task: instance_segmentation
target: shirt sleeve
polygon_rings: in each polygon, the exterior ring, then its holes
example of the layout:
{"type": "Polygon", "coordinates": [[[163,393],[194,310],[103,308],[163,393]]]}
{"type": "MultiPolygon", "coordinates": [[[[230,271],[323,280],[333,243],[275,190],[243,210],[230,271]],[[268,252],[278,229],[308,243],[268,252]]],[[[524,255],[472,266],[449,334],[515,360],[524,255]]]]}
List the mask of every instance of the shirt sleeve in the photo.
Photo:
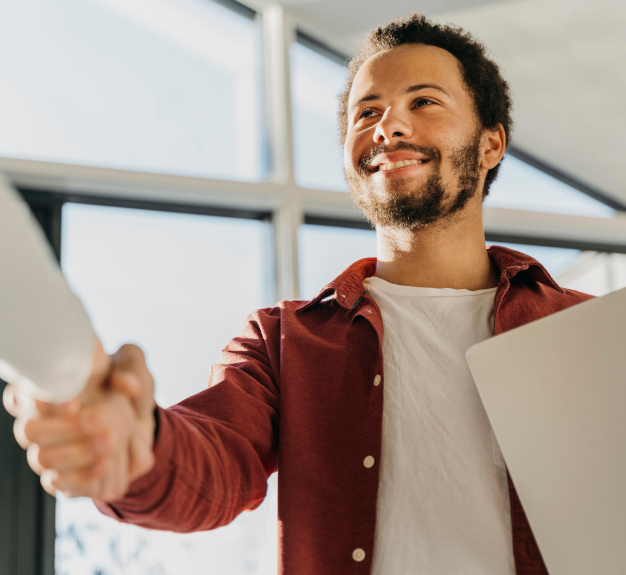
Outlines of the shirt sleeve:
{"type": "Polygon", "coordinates": [[[155,466],[150,472],[133,483],[125,497],[110,504],[95,502],[101,512],[120,521],[154,529],[187,532],[213,529],[227,524],[243,511],[257,508],[265,498],[268,478],[277,468],[278,447],[279,395],[276,379],[278,360],[277,352],[268,351],[267,339],[276,339],[278,318],[271,312],[260,310],[251,316],[238,337],[230,341],[222,353],[222,363],[212,367],[209,388],[168,409],[158,408],[159,429],[155,449],[155,466]],[[261,327],[262,322],[274,336],[261,327]]]}
{"type": "Polygon", "coordinates": [[[0,175],[0,378],[15,385],[33,397],[49,402],[64,402],[78,395],[84,387],[90,374],[95,344],[95,338],[89,318],[79,299],[70,289],[41,230],[26,204],[6,181],[0,175]]]}

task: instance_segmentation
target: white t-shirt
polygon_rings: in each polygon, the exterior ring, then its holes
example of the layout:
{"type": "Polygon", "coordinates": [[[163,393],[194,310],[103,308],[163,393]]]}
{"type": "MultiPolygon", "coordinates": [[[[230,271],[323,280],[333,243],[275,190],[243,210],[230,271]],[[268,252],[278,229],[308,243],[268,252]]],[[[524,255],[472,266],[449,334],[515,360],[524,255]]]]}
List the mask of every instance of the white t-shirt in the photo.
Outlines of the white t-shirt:
{"type": "Polygon", "coordinates": [[[50,402],[62,402],[79,394],[84,387],[91,371],[95,340],[89,318],[79,299],[70,290],[39,227],[27,206],[13,189],[0,176],[0,378],[17,385],[32,396],[50,402]]]}
{"type": "Polygon", "coordinates": [[[472,345],[492,336],[495,288],[477,291],[421,288],[396,285],[372,276],[363,283],[381,309],[384,328],[383,348],[385,373],[382,450],[373,575],[514,575],[510,509],[506,470],[493,433],[465,360],[465,352],[472,345]]]}

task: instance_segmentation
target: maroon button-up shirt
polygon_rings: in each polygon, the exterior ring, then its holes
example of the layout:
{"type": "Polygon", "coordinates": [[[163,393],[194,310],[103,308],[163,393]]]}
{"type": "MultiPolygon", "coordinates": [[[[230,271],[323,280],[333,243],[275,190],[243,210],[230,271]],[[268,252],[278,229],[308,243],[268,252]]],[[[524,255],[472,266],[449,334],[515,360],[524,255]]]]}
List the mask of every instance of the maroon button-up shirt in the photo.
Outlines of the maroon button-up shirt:
{"type": "MultiPolygon", "coordinates": [[[[211,529],[227,524],[244,510],[256,508],[265,497],[267,476],[279,470],[278,510],[279,516],[279,573],[285,575],[370,575],[375,536],[384,391],[383,324],[379,308],[363,288],[363,280],[375,273],[376,258],[357,261],[321,291],[311,302],[289,301],[252,313],[241,331],[223,350],[222,363],[213,367],[207,389],[166,410],[158,409],[159,431],[155,447],[156,464],[153,470],[132,485],[128,495],[110,506],[99,505],[101,511],[120,520],[145,527],[182,532],[211,529]],[[376,463],[369,469],[362,462],[370,454],[376,463]],[[376,375],[382,376],[382,383],[374,385],[376,375]]],[[[495,298],[495,334],[501,333],[591,298],[587,295],[559,287],[540,263],[526,255],[501,247],[487,249],[494,265],[501,271],[495,298]]],[[[514,556],[517,575],[543,575],[547,573],[514,486],[509,478],[514,556]]]]}

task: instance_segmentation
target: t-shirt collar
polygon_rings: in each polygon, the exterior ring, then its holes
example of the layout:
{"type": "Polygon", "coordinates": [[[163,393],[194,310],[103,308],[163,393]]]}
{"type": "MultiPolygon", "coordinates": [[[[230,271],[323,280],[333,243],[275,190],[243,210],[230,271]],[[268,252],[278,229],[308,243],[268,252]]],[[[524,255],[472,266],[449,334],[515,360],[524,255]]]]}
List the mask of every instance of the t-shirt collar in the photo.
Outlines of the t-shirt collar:
{"type": "MultiPolygon", "coordinates": [[[[297,309],[295,313],[301,313],[330,297],[334,297],[339,305],[347,311],[355,309],[362,299],[364,294],[363,281],[368,277],[373,276],[376,270],[377,258],[366,258],[357,261],[351,265],[328,284],[311,300],[305,303],[297,309]]],[[[566,291],[558,285],[541,263],[526,254],[501,246],[489,246],[487,250],[489,257],[500,273],[500,283],[509,281],[519,273],[523,273],[533,280],[553,288],[561,292],[566,291]]]]}

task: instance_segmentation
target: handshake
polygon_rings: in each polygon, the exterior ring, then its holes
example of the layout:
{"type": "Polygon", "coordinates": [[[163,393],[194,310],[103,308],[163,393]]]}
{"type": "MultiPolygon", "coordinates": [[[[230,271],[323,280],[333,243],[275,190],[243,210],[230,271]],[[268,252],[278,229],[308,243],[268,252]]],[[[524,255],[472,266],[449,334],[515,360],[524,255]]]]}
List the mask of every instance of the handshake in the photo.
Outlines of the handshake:
{"type": "Polygon", "coordinates": [[[112,356],[106,355],[98,339],[90,377],[80,396],[64,404],[56,405],[34,400],[11,385],[5,388],[4,403],[7,411],[16,418],[14,429],[17,441],[26,451],[30,467],[40,476],[43,488],[52,495],[60,492],[69,497],[82,496],[105,502],[111,502],[124,496],[132,482],[150,471],[154,465],[153,449],[156,424],[153,379],[146,366],[144,354],[138,346],[124,345],[112,356]]]}

